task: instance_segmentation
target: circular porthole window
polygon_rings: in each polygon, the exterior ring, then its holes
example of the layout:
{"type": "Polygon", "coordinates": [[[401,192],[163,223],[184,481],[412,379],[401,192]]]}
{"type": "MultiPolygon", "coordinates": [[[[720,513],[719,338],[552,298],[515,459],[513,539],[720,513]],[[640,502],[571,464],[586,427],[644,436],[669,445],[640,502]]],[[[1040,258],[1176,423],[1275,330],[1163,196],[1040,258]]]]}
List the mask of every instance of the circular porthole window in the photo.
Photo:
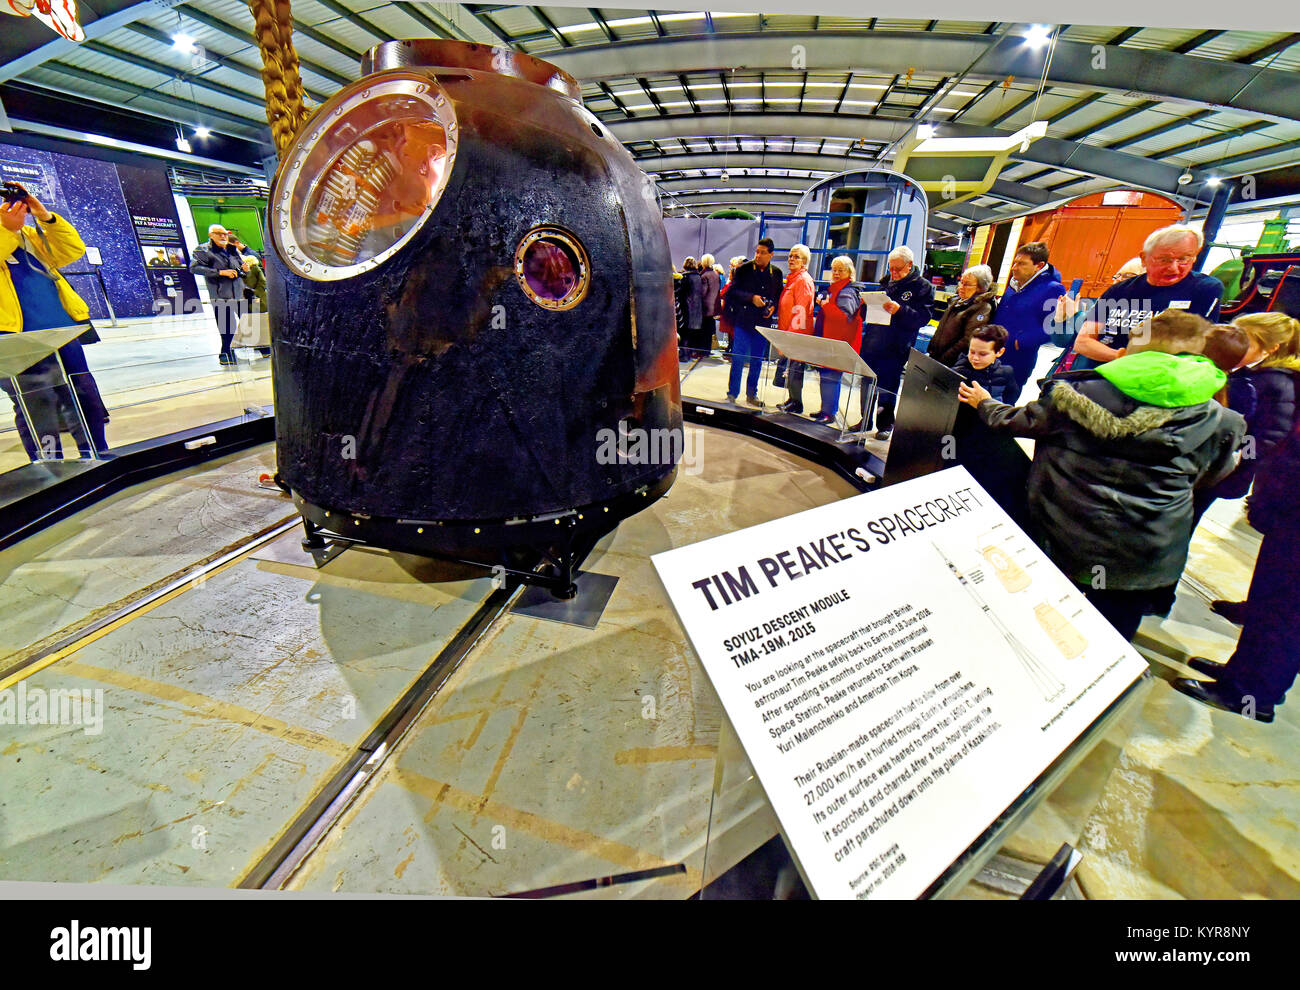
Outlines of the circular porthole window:
{"type": "Polygon", "coordinates": [[[447,183],[456,155],[456,120],[449,101],[431,80],[404,75],[359,83],[337,103],[328,104],[319,111],[285,163],[272,204],[272,230],[286,264],[299,274],[320,282],[346,278],[382,263],[413,235],[437,204],[447,183]]]}
{"type": "Polygon", "coordinates": [[[529,231],[521,241],[515,253],[514,266],[516,278],[525,293],[534,303],[547,309],[562,311],[575,308],[586,295],[590,280],[590,266],[586,252],[574,236],[558,228],[542,226],[529,231]]]}

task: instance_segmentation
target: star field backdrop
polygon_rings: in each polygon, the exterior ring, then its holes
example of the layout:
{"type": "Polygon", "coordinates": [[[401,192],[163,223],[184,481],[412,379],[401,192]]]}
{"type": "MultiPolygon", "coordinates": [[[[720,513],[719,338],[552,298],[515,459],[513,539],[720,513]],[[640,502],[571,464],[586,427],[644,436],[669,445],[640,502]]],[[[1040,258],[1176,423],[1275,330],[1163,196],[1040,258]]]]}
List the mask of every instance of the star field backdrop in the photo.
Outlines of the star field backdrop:
{"type": "MultiPolygon", "coordinates": [[[[60,153],[0,142],[0,178],[20,182],[51,210],[69,219],[87,246],[97,248],[102,256],[102,276],[116,314],[120,317],[148,316],[156,312],[155,300],[197,299],[197,294],[165,166],[142,158],[129,165],[87,156],[60,153]]],[[[93,268],[84,257],[63,268],[64,275],[89,306],[91,319],[107,319],[108,315],[93,268]]]]}

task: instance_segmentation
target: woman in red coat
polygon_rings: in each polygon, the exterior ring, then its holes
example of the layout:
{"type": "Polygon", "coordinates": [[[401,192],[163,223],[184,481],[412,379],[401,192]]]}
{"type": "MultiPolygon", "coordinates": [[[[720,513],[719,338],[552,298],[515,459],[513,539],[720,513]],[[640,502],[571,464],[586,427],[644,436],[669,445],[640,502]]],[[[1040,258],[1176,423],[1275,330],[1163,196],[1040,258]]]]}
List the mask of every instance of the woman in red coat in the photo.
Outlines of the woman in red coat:
{"type": "MultiPolygon", "coordinates": [[[[815,287],[813,280],[807,269],[811,256],[810,251],[805,245],[799,244],[791,248],[788,257],[789,273],[778,301],[778,330],[809,334],[812,329],[815,287]]],[[[804,364],[791,361],[787,372],[789,399],[779,407],[783,411],[797,415],[803,412],[802,396],[804,364]]]]}
{"type": "MultiPolygon", "coordinates": [[[[846,341],[857,353],[860,347],[863,327],[861,315],[860,287],[853,279],[854,268],[852,259],[847,256],[838,256],[831,262],[832,280],[829,290],[818,299],[819,304],[813,331],[814,335],[846,341]]],[[[811,418],[815,422],[829,424],[837,418],[842,373],[834,369],[821,368],[821,410],[811,418]]]]}

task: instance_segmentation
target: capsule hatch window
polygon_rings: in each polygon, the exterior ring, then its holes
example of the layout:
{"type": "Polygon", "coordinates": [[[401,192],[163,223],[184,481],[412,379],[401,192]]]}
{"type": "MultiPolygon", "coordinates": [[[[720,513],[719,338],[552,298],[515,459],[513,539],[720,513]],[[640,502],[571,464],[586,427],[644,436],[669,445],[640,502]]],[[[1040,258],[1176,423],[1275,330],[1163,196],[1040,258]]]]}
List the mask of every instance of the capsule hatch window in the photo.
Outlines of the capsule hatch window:
{"type": "Polygon", "coordinates": [[[516,278],[526,295],[539,306],[553,310],[568,310],[578,305],[586,295],[590,278],[590,268],[586,251],[575,236],[558,228],[545,226],[532,229],[524,236],[515,252],[514,267],[516,278]]]}
{"type": "Polygon", "coordinates": [[[382,263],[412,236],[439,201],[455,161],[455,112],[434,83],[417,77],[401,77],[367,83],[322,108],[295,146],[281,176],[273,207],[275,236],[285,261],[300,274],[320,281],[347,278],[382,263]]]}

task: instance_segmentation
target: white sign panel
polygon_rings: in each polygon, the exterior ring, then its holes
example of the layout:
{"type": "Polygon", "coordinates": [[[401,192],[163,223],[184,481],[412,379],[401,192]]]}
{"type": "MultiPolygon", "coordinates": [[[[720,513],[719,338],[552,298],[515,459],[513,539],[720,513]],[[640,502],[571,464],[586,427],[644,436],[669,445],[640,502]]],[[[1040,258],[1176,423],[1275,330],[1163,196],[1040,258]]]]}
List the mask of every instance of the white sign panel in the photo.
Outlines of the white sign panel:
{"type": "Polygon", "coordinates": [[[1147,669],[1147,664],[960,466],[657,556],[652,560],[815,892],[822,898],[916,897],[928,888],[1059,754],[1147,669]]]}

